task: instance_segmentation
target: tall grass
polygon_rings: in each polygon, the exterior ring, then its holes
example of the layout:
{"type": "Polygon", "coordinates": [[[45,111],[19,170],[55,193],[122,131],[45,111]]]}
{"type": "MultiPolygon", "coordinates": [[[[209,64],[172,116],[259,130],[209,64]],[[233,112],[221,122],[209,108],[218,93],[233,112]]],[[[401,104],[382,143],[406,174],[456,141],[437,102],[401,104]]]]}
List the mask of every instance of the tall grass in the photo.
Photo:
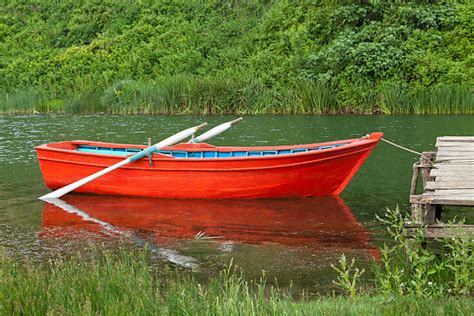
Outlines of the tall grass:
{"type": "Polygon", "coordinates": [[[247,281],[240,274],[229,268],[205,283],[200,283],[194,277],[180,275],[178,271],[172,271],[157,273],[156,267],[149,264],[148,252],[142,251],[132,253],[123,249],[116,253],[103,251],[96,259],[84,258],[79,255],[66,259],[57,259],[38,265],[27,263],[20,263],[0,255],[0,314],[11,315],[98,315],[121,315],[128,314],[173,315],[334,315],[423,314],[427,315],[448,314],[468,314],[474,306],[473,301],[451,297],[434,300],[428,297],[418,298],[414,296],[396,296],[389,299],[379,295],[359,295],[351,299],[343,296],[333,296],[310,299],[304,296],[297,300],[284,292],[266,284],[264,278],[258,281],[247,281]]]}
{"type": "Polygon", "coordinates": [[[246,81],[229,79],[187,76],[183,76],[161,77],[151,81],[120,80],[107,87],[88,87],[83,84],[77,91],[66,92],[63,98],[50,97],[44,92],[33,89],[19,90],[12,93],[4,93],[0,97],[0,113],[6,114],[62,111],[68,113],[155,114],[340,114],[344,113],[425,114],[474,114],[474,89],[468,85],[446,85],[412,89],[391,83],[381,83],[378,87],[360,83],[337,86],[329,83],[311,82],[299,82],[282,86],[267,87],[259,79],[250,79],[246,81]]]}
{"type": "MultiPolygon", "coordinates": [[[[452,238],[447,238],[440,241],[440,247],[428,248],[424,246],[426,242],[423,228],[418,229],[415,235],[409,236],[404,226],[407,221],[407,217],[403,215],[398,208],[394,210],[387,210],[384,217],[378,219],[386,225],[393,242],[382,247],[380,261],[373,265],[373,270],[375,277],[375,283],[374,292],[388,297],[410,295],[423,298],[438,298],[452,296],[463,296],[470,299],[474,294],[474,236],[467,236],[452,238]]],[[[363,272],[358,270],[354,265],[354,260],[349,264],[344,256],[340,260],[340,267],[334,267],[339,274],[337,284],[352,297],[356,296],[358,283],[363,272]]]]}
{"type": "Polygon", "coordinates": [[[390,114],[470,114],[474,113],[474,88],[468,85],[441,85],[424,88],[410,89],[397,85],[385,83],[379,87],[380,108],[383,113],[390,114]]]}
{"type": "Polygon", "coordinates": [[[474,295],[474,236],[466,236],[454,238],[447,238],[442,240],[440,250],[428,249],[422,245],[425,241],[423,229],[419,229],[414,236],[409,236],[404,228],[407,218],[397,209],[392,211],[388,210],[384,218],[379,219],[388,226],[388,232],[396,242],[391,246],[384,246],[381,250],[381,264],[375,265],[375,271],[377,287],[382,294],[399,295],[411,294],[421,297],[442,297],[450,295],[461,295],[470,296],[474,295]]]}
{"type": "Polygon", "coordinates": [[[77,114],[94,113],[102,113],[108,110],[101,104],[100,99],[102,92],[100,90],[90,89],[86,89],[81,92],[66,96],[65,98],[64,105],[62,110],[67,113],[77,114]]]}
{"type": "MultiPolygon", "coordinates": [[[[322,83],[301,83],[296,89],[300,94],[293,100],[300,106],[294,109],[299,113],[310,114],[321,114],[328,113],[335,114],[339,112],[338,104],[336,99],[334,96],[334,88],[330,84],[322,83]]],[[[288,105],[293,106],[292,105],[293,102],[288,105]]]]}
{"type": "Polygon", "coordinates": [[[4,93],[0,98],[0,113],[9,114],[32,113],[43,111],[48,112],[47,104],[47,100],[44,93],[35,89],[27,89],[23,90],[17,90],[10,93],[4,93]]]}

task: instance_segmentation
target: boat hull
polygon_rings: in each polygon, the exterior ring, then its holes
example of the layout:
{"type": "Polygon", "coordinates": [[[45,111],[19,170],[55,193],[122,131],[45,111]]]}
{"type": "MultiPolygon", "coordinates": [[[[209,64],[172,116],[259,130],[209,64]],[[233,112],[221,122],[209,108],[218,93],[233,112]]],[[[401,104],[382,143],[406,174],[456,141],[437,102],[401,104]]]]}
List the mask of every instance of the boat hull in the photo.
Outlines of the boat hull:
{"type": "MultiPolygon", "coordinates": [[[[341,141],[332,143],[347,142],[344,146],[321,151],[265,157],[257,157],[194,159],[179,159],[162,155],[154,155],[151,166],[149,159],[143,159],[126,165],[75,190],[77,192],[96,194],[169,198],[197,198],[206,199],[239,198],[296,197],[335,195],[341,193],[374,148],[381,137],[383,133],[373,133],[368,138],[341,141]]],[[[92,142],[77,141],[43,145],[36,148],[41,169],[45,183],[51,189],[57,189],[101,170],[124,159],[119,156],[76,152],[75,147],[81,142],[89,144],[92,142]]],[[[203,145],[178,145],[181,150],[202,150],[203,145]]],[[[248,148],[233,148],[233,150],[248,150],[248,148]]],[[[111,146],[120,146],[116,144],[99,143],[111,146]]],[[[213,147],[213,150],[221,150],[222,148],[213,147]]],[[[259,147],[267,149],[271,147],[259,147]]]]}

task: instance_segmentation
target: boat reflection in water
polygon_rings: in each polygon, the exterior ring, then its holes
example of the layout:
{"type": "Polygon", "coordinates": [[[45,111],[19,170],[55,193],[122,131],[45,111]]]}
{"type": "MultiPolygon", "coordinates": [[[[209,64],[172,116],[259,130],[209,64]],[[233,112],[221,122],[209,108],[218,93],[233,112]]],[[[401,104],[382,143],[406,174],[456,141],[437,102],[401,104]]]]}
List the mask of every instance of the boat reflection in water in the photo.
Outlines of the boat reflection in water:
{"type": "MultiPolygon", "coordinates": [[[[287,247],[304,247],[311,251],[328,250],[341,252],[355,250],[363,251],[367,256],[376,257],[378,252],[370,243],[369,234],[357,220],[349,208],[340,197],[329,197],[278,199],[214,200],[182,200],[104,196],[70,195],[58,201],[63,205],[45,203],[43,213],[42,236],[47,238],[73,235],[83,232],[91,232],[103,235],[118,234],[129,236],[139,236],[158,246],[168,245],[180,240],[193,240],[202,235],[206,239],[211,237],[213,242],[224,244],[275,244],[287,247]]],[[[230,247],[221,247],[227,251],[230,247]]]]}

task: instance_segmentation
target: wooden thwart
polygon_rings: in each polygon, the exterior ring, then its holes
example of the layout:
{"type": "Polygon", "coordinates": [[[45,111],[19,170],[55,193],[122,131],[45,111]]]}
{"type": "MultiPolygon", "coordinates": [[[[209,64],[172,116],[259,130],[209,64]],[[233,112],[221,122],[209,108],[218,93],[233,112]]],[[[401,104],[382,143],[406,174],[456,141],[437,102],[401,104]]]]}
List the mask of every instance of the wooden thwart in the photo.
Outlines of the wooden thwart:
{"type": "Polygon", "coordinates": [[[410,232],[419,227],[425,229],[426,237],[446,237],[470,235],[474,234],[474,225],[447,225],[440,222],[442,207],[449,205],[474,207],[474,136],[444,136],[438,138],[436,144],[436,152],[424,152],[420,158],[420,162],[415,164],[413,168],[414,173],[411,181],[410,198],[412,217],[411,221],[405,225],[410,232]],[[417,181],[421,177],[423,184],[423,190],[422,194],[416,194],[417,181]]]}

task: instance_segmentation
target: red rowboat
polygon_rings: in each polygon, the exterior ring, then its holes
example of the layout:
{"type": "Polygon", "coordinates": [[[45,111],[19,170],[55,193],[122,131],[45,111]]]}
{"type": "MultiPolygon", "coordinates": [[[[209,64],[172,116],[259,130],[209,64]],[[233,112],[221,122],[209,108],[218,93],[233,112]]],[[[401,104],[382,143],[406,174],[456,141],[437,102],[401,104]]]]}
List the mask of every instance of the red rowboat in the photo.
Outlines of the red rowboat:
{"type": "MultiPolygon", "coordinates": [[[[367,158],[383,135],[382,133],[372,133],[367,137],[314,144],[266,147],[218,147],[203,143],[199,144],[180,144],[159,150],[150,157],[133,162],[80,187],[75,191],[85,193],[115,195],[173,198],[247,198],[319,196],[340,194],[367,158]]],[[[57,189],[101,170],[143,150],[146,146],[86,141],[65,141],[36,147],[38,158],[45,183],[51,189],[57,189]]]]}

